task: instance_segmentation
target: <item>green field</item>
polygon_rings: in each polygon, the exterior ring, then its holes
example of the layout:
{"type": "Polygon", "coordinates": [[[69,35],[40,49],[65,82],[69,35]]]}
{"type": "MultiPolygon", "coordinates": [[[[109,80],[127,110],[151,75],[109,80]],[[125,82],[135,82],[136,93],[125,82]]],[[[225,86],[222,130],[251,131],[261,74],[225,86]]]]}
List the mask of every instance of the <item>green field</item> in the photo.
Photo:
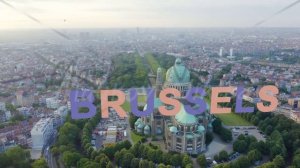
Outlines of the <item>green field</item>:
{"type": "Polygon", "coordinates": [[[220,114],[214,115],[217,117],[221,119],[224,125],[229,126],[250,126],[254,124],[252,124],[239,116],[238,115],[233,113],[228,113],[230,114],[220,114]]]}
{"type": "Polygon", "coordinates": [[[131,133],[131,138],[134,144],[135,144],[142,139],[142,136],[138,135],[131,131],[130,135],[131,133]]]}
{"type": "MultiPolygon", "coordinates": [[[[131,110],[130,103],[128,101],[124,101],[126,102],[122,105],[122,107],[126,112],[130,112],[131,110]]],[[[138,102],[141,102],[146,103],[147,97],[148,96],[143,95],[139,95],[138,98],[138,102]]]]}

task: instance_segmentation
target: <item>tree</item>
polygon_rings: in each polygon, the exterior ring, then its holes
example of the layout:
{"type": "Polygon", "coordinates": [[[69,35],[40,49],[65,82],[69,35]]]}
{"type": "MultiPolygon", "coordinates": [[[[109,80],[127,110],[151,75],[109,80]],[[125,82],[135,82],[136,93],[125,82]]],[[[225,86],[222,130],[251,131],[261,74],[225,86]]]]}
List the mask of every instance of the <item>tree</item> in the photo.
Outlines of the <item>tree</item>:
{"type": "Polygon", "coordinates": [[[132,159],[133,161],[134,155],[128,152],[129,153],[126,153],[123,157],[121,161],[121,167],[124,168],[130,168],[131,163],[132,159]]]}
{"type": "Polygon", "coordinates": [[[130,167],[133,168],[139,168],[139,164],[140,160],[137,158],[133,158],[131,161],[130,167]]]}
{"type": "Polygon", "coordinates": [[[268,162],[266,163],[262,164],[264,165],[259,166],[259,168],[277,168],[273,162],[268,162]]]}
{"type": "Polygon", "coordinates": [[[139,168],[148,168],[149,166],[149,162],[146,160],[140,160],[139,164],[139,168]]]}
{"type": "Polygon", "coordinates": [[[51,148],[51,152],[56,158],[58,156],[60,152],[58,147],[54,146],[55,147],[51,148]]]}
{"type": "Polygon", "coordinates": [[[7,157],[10,162],[9,167],[22,168],[28,168],[30,167],[29,158],[30,160],[30,155],[29,151],[22,149],[22,148],[18,146],[16,147],[15,147],[8,149],[5,153],[7,157]]]}
{"type": "Polygon", "coordinates": [[[101,157],[100,163],[100,167],[106,167],[107,165],[110,161],[108,157],[106,156],[102,158],[101,157]]]}
{"type": "Polygon", "coordinates": [[[272,161],[277,168],[284,168],[285,167],[285,163],[284,159],[281,155],[277,155],[273,160],[274,161],[272,161]]]}
{"type": "Polygon", "coordinates": [[[233,146],[233,150],[237,152],[243,153],[246,152],[247,148],[247,144],[245,140],[238,140],[234,142],[233,146]]]}
{"type": "Polygon", "coordinates": [[[192,163],[192,160],[190,158],[186,153],[183,157],[182,162],[182,167],[186,167],[187,165],[192,163]]]}
{"type": "Polygon", "coordinates": [[[35,160],[32,164],[32,168],[48,168],[48,166],[46,160],[43,158],[39,158],[41,159],[35,160]]]}
{"type": "Polygon", "coordinates": [[[213,128],[213,132],[218,133],[216,134],[220,134],[222,130],[223,126],[222,128],[222,123],[220,119],[218,118],[216,118],[212,123],[213,128]]]}
{"type": "Polygon", "coordinates": [[[113,168],[113,164],[109,161],[107,165],[106,164],[106,168],[113,168]]]}
{"type": "Polygon", "coordinates": [[[222,150],[219,154],[219,160],[222,161],[227,161],[229,156],[227,152],[224,150],[222,150]]]}
{"type": "Polygon", "coordinates": [[[58,143],[61,145],[76,144],[79,140],[79,135],[80,131],[78,127],[75,125],[68,122],[67,122],[60,128],[59,132],[58,143]]]}
{"type": "Polygon", "coordinates": [[[298,154],[294,156],[292,163],[292,165],[296,167],[300,167],[300,154],[298,154]]]}
{"type": "Polygon", "coordinates": [[[193,168],[193,167],[192,163],[190,163],[186,165],[185,168],[193,168]]]}
{"type": "Polygon", "coordinates": [[[179,154],[174,154],[171,159],[171,162],[173,166],[180,166],[181,164],[181,158],[179,154]]]}
{"type": "Polygon", "coordinates": [[[66,167],[69,167],[76,166],[78,161],[80,160],[81,156],[79,153],[75,152],[74,152],[67,151],[63,153],[63,161],[66,167]]]}
{"type": "Polygon", "coordinates": [[[250,162],[246,156],[242,156],[234,163],[237,165],[241,168],[246,168],[250,166],[251,165],[250,162]]]}
{"type": "Polygon", "coordinates": [[[220,132],[221,138],[222,140],[227,142],[232,140],[232,132],[229,130],[225,128],[222,128],[221,133],[220,132]]]}
{"type": "Polygon", "coordinates": [[[199,165],[201,168],[205,168],[207,165],[207,163],[206,158],[204,154],[202,154],[197,157],[197,161],[199,165]]]}
{"type": "Polygon", "coordinates": [[[252,164],[257,161],[262,159],[262,155],[261,155],[260,151],[259,151],[256,149],[249,151],[247,155],[247,156],[249,160],[252,164]]]}

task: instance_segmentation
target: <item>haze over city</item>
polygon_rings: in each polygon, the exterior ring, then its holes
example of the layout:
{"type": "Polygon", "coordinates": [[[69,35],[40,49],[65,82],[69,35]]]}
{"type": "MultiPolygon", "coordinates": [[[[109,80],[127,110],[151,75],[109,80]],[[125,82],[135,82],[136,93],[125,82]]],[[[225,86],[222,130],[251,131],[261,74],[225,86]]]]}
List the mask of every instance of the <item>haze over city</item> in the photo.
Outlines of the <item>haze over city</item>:
{"type": "MultiPolygon", "coordinates": [[[[149,1],[141,0],[75,0],[57,0],[53,1],[41,0],[5,0],[19,10],[27,13],[33,16],[45,24],[57,28],[113,28],[136,27],[251,27],[257,22],[268,17],[282,8],[294,2],[294,0],[253,0],[249,1],[233,0],[162,0],[153,0],[149,1]]],[[[43,28],[43,26],[33,22],[25,16],[0,3],[0,12],[1,10],[0,20],[1,24],[0,29],[15,29],[38,28],[43,28]]],[[[299,27],[300,25],[298,18],[300,14],[300,6],[296,5],[285,12],[271,19],[261,26],[268,27],[299,27]]]]}

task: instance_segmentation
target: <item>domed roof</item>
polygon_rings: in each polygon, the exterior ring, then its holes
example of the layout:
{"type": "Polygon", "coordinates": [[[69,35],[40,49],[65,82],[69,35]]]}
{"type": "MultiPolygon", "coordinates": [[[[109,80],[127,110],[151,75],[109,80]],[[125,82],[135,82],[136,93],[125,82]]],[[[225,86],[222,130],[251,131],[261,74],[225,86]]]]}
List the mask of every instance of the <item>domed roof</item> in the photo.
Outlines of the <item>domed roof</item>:
{"type": "Polygon", "coordinates": [[[140,125],[137,126],[137,128],[141,129],[145,126],[144,125],[142,122],[138,124],[140,125]]]}
{"type": "Polygon", "coordinates": [[[184,107],[182,104],[180,110],[175,116],[175,118],[179,123],[184,124],[190,125],[192,124],[196,124],[197,122],[197,118],[193,115],[186,112],[184,107]]]}
{"type": "Polygon", "coordinates": [[[190,72],[183,64],[180,58],[177,58],[175,62],[175,65],[168,69],[166,75],[166,82],[173,83],[186,83],[190,82],[190,72]]]}
{"type": "Polygon", "coordinates": [[[148,125],[147,124],[144,128],[144,130],[149,130],[150,132],[150,126],[148,125]]]}
{"type": "Polygon", "coordinates": [[[137,126],[141,123],[141,119],[139,117],[135,123],[135,126],[137,126]]]}
{"type": "Polygon", "coordinates": [[[200,125],[199,127],[198,125],[198,132],[202,132],[201,133],[205,131],[205,130],[204,126],[200,125]]]}
{"type": "Polygon", "coordinates": [[[170,132],[175,133],[177,133],[178,132],[177,127],[173,126],[172,126],[169,128],[170,132]]]}

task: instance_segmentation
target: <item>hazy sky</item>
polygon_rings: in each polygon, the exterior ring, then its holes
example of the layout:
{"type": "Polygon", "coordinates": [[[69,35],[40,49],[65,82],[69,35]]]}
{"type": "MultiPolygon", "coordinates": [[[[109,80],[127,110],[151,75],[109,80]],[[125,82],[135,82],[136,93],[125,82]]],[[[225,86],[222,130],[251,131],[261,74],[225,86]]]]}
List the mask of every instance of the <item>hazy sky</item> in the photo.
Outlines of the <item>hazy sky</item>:
{"type": "MultiPolygon", "coordinates": [[[[257,22],[271,15],[296,0],[5,0],[17,8],[28,13],[47,25],[57,28],[89,28],[112,27],[251,27],[257,22]]],[[[23,28],[42,28],[44,27],[32,21],[25,16],[0,3],[0,29],[23,28]]],[[[300,3],[292,8],[262,25],[262,26],[283,27],[300,27],[300,3]]]]}

